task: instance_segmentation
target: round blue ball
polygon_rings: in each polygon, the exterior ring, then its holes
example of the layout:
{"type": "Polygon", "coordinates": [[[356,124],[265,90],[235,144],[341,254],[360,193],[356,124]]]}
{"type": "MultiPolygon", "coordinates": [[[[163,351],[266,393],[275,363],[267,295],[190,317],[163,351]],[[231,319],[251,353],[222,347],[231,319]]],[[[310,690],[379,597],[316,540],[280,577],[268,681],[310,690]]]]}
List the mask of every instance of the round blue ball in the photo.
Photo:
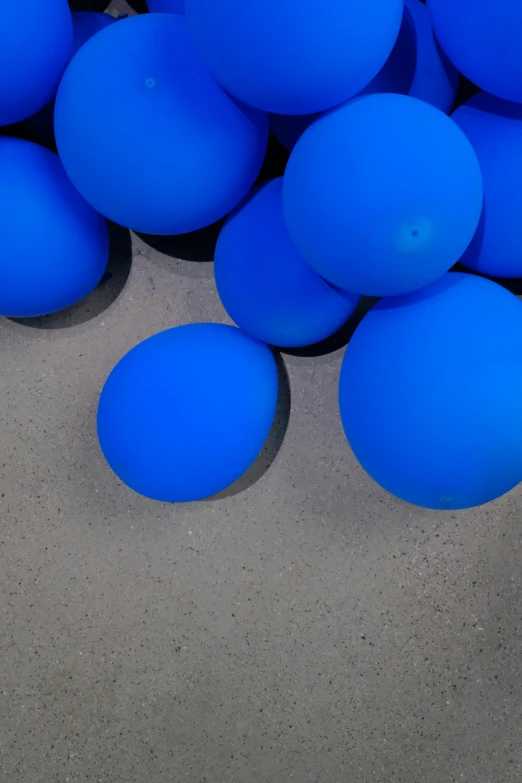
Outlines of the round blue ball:
{"type": "Polygon", "coordinates": [[[87,204],[69,181],[56,154],[30,142],[5,137],[0,139],[0,200],[2,207],[0,214],[0,234],[2,238],[2,252],[0,262],[0,315],[11,317],[28,317],[44,315],[65,308],[87,295],[100,281],[108,261],[109,243],[106,221],[87,204]]]}
{"type": "Polygon", "coordinates": [[[454,122],[433,106],[411,97],[392,94],[377,94],[359,98],[323,116],[304,133],[291,154],[285,173],[283,189],[283,210],[291,237],[305,259],[325,279],[355,293],[379,296],[403,294],[428,284],[448,270],[460,257],[472,239],[480,217],[482,205],[482,184],[479,164],[470,142],[454,122]]]}
{"type": "Polygon", "coordinates": [[[352,97],[378,73],[393,48],[401,24],[403,0],[332,0],[328,2],[304,3],[300,0],[280,0],[276,3],[262,0],[185,0],[185,13],[200,52],[211,71],[227,91],[249,104],[270,112],[286,114],[304,114],[324,110],[352,97]]]}
{"type": "Polygon", "coordinates": [[[342,367],[339,392],[340,411],[346,436],[358,461],[376,482],[399,498],[420,506],[439,509],[467,508],[491,501],[522,482],[522,362],[520,348],[522,337],[522,305],[515,296],[493,282],[473,275],[449,273],[428,287],[409,295],[381,300],[361,322],[347,348],[342,367]]]}
{"type": "Polygon", "coordinates": [[[216,246],[214,268],[218,293],[225,308],[232,319],[249,334],[267,343],[279,346],[294,347],[309,345],[328,337],[344,324],[356,307],[359,297],[348,293],[339,293],[321,278],[308,266],[291,241],[284,220],[282,209],[282,178],[277,178],[256,192],[222,229],[216,246]]]}
{"type": "Polygon", "coordinates": [[[183,17],[173,14],[145,14],[123,20],[94,36],[75,56],[66,71],[57,94],[55,113],[55,132],[58,150],[66,171],[79,191],[98,211],[120,224],[141,232],[166,235],[195,231],[218,220],[229,212],[243,199],[256,179],[263,161],[268,137],[268,119],[266,114],[240,105],[223,91],[208,72],[194,48],[183,17]]]}
{"type": "Polygon", "coordinates": [[[147,0],[148,10],[151,12],[166,12],[175,13],[183,15],[185,8],[185,0],[147,0]]]}
{"type": "Polygon", "coordinates": [[[522,105],[502,100],[482,91],[453,113],[453,119],[470,140],[478,157],[482,173],[484,189],[484,206],[480,225],[471,243],[460,260],[462,264],[483,273],[500,277],[522,277],[522,255],[520,247],[520,217],[522,213],[522,190],[520,186],[520,172],[522,168],[522,105]]]}
{"type": "Polygon", "coordinates": [[[22,13],[18,3],[2,2],[0,10],[0,71],[3,75],[0,84],[0,126],[18,122],[39,111],[54,95],[70,56],[72,45],[72,22],[67,0],[24,0],[22,13]]]}
{"type": "Polygon", "coordinates": [[[427,0],[436,36],[445,53],[459,70],[469,79],[483,89],[507,100],[522,102],[522,4],[516,0],[433,0],[427,0]]]}
{"type": "MultiPolygon", "coordinates": [[[[369,84],[358,95],[388,92],[410,95],[430,103],[445,112],[449,112],[453,106],[459,82],[459,73],[436,44],[427,7],[419,0],[405,0],[404,10],[401,27],[394,47],[384,66],[369,84]]],[[[286,115],[272,114],[270,118],[271,131],[285,148],[291,151],[304,131],[321,115],[315,113],[307,115],[286,115]]]]}
{"type": "Polygon", "coordinates": [[[101,448],[108,463],[120,479],[137,492],[152,499],[168,502],[194,501],[208,497],[233,484],[254,462],[262,449],[271,428],[276,409],[278,393],[278,377],[275,359],[269,348],[234,327],[205,323],[180,326],[157,334],[136,346],[114,368],[102,390],[98,411],[98,432],[101,448]]]}

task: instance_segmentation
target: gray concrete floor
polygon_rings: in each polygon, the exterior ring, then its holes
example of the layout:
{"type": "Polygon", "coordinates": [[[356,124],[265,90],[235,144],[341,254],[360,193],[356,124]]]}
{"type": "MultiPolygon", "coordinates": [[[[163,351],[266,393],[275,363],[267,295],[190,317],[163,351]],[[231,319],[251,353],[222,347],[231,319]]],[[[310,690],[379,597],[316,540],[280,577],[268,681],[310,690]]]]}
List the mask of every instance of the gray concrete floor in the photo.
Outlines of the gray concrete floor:
{"type": "Polygon", "coordinates": [[[273,464],[254,486],[222,500],[175,506],[151,502],[126,489],[108,469],[96,444],[95,413],[100,388],[113,365],[137,342],[162,329],[188,321],[226,320],[216,295],[210,263],[173,260],[133,236],[133,261],[128,279],[126,238],[118,238],[110,279],[87,300],[66,313],[30,323],[0,319],[0,774],[2,779],[32,783],[252,783],[508,783],[521,780],[522,726],[522,563],[521,490],[480,509],[457,513],[425,511],[400,503],[375,486],[355,462],[343,435],[335,403],[342,350],[317,358],[284,357],[291,385],[291,415],[285,440],[273,464]]]}
{"type": "Polygon", "coordinates": [[[137,342],[162,329],[187,321],[226,320],[215,291],[211,263],[173,260],[133,236],[134,256],[129,278],[113,304],[127,270],[125,238],[121,239],[112,265],[113,279],[68,313],[28,322],[0,321],[1,370],[0,375],[0,609],[0,769],[7,780],[42,783],[54,781],[260,783],[440,783],[444,781],[496,783],[520,780],[522,736],[521,637],[522,612],[520,490],[482,509],[456,513],[424,511],[399,502],[374,485],[356,463],[343,436],[336,405],[336,385],[343,350],[317,358],[284,357],[293,395],[286,439],[270,469],[249,490],[221,500],[175,506],[150,502],[124,487],[108,469],[96,444],[95,413],[100,388],[113,365],[137,342]]]}

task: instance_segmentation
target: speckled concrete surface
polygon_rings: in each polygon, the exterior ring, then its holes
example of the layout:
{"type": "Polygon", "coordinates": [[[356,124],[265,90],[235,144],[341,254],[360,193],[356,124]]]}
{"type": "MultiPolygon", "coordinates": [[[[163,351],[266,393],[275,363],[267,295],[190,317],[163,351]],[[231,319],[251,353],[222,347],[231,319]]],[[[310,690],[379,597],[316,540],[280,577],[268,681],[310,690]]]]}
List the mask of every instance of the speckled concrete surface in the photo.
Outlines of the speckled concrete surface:
{"type": "Polygon", "coordinates": [[[226,319],[216,296],[210,263],[173,260],[132,236],[134,255],[129,277],[129,235],[116,231],[112,276],[90,299],[67,313],[33,323],[0,320],[0,774],[5,780],[29,783],[288,783],[508,783],[521,780],[522,726],[521,490],[481,509],[456,513],[423,511],[398,502],[374,485],[357,465],[345,442],[336,409],[336,383],[343,350],[315,358],[284,356],[291,387],[291,415],[285,439],[272,465],[252,487],[222,500],[177,506],[153,503],[130,492],[109,471],[96,445],[95,416],[98,394],[110,369],[133,344],[164,328],[187,321],[226,319]]]}

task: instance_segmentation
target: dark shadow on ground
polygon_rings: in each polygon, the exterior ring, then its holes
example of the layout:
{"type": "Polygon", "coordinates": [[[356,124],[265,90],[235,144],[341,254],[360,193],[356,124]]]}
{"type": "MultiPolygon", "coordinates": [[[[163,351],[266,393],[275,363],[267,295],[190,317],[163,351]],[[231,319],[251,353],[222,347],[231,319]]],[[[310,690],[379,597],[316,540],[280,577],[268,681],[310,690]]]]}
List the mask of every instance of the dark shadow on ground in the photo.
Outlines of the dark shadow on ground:
{"type": "Polygon", "coordinates": [[[344,325],[334,334],[318,343],[312,345],[299,348],[288,348],[282,347],[277,349],[283,354],[306,358],[313,358],[323,356],[334,352],[346,347],[355,330],[362,319],[379,299],[376,297],[370,297],[362,296],[355,310],[352,315],[344,325]]]}
{"type": "Polygon", "coordinates": [[[270,469],[280,450],[285,437],[289,422],[291,406],[291,395],[289,379],[285,364],[279,352],[274,351],[278,372],[279,387],[277,407],[272,427],[264,447],[254,463],[236,482],[226,489],[205,500],[218,500],[232,497],[253,486],[270,469]]]}

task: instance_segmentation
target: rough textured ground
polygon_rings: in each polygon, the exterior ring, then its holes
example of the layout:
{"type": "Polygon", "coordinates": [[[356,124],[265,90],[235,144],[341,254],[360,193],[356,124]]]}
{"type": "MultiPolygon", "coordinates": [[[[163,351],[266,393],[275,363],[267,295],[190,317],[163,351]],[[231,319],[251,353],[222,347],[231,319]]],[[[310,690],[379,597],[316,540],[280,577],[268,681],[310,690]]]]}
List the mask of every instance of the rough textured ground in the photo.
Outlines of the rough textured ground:
{"type": "MultiPolygon", "coordinates": [[[[336,408],[336,383],[343,350],[317,357],[284,356],[291,387],[291,414],[285,439],[273,463],[256,484],[221,500],[176,506],[153,503],[130,492],[108,469],[96,445],[95,416],[98,394],[110,369],[133,344],[163,328],[187,321],[224,320],[208,261],[177,261],[133,236],[133,261],[130,267],[130,235],[115,231],[111,277],[88,300],[64,314],[30,323],[0,320],[0,776],[16,783],[288,783],[510,783],[522,779],[522,669],[521,490],[478,510],[456,513],[423,511],[394,500],[372,483],[357,465],[344,439],[336,408]]],[[[201,244],[191,255],[208,256],[201,244]]]]}

